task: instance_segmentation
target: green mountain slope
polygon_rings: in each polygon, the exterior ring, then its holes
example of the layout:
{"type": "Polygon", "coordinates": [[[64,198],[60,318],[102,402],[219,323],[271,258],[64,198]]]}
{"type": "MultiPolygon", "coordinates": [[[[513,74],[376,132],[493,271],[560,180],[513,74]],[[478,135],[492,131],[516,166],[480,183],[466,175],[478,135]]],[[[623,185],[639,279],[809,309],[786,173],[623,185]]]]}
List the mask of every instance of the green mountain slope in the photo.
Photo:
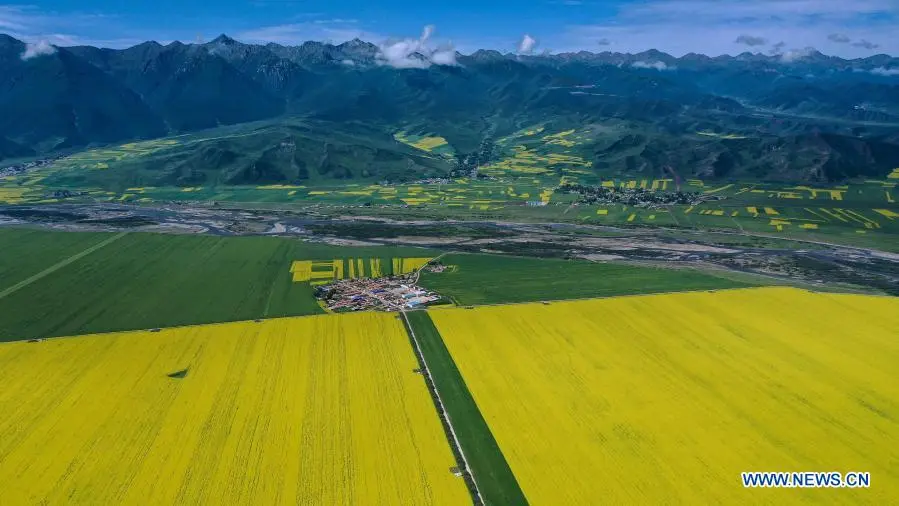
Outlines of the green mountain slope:
{"type": "Polygon", "coordinates": [[[857,177],[883,177],[899,164],[899,79],[883,69],[899,68],[899,60],[883,55],[850,61],[814,53],[792,60],[758,54],[715,57],[691,54],[678,59],[656,50],[635,54],[581,52],[529,57],[486,51],[456,56],[456,64],[400,69],[385,65],[378,46],[357,40],[338,45],[310,42],[297,46],[243,44],[223,35],[206,44],[146,43],[122,50],[87,47],[57,48],[49,53],[24,60],[25,43],[0,35],[0,136],[15,145],[39,154],[70,147],[88,147],[181,134],[270,119],[266,133],[252,133],[252,126],[240,127],[245,138],[195,144],[192,151],[157,152],[139,160],[115,160],[133,175],[107,174],[102,177],[152,181],[162,184],[233,184],[351,178],[394,179],[456,168],[466,170],[516,156],[512,146],[499,143],[522,129],[544,127],[549,134],[578,130],[578,143],[538,147],[547,155],[576,156],[578,169],[600,174],[677,175],[702,178],[755,178],[801,181],[835,181],[857,177]],[[384,142],[398,132],[443,138],[449,143],[454,160],[384,142]],[[294,133],[295,118],[306,118],[305,129],[294,133]]]}
{"type": "Polygon", "coordinates": [[[104,155],[103,149],[59,161],[43,183],[48,185],[101,187],[119,191],[129,187],[150,186],[180,186],[266,184],[308,184],[313,182],[356,179],[400,181],[447,174],[452,167],[446,158],[418,150],[397,141],[389,134],[363,125],[318,122],[292,119],[273,122],[251,123],[211,130],[171,139],[171,145],[133,156],[104,155]],[[102,170],[95,169],[96,163],[108,167],[102,170]],[[93,163],[84,163],[89,157],[93,163]]]}

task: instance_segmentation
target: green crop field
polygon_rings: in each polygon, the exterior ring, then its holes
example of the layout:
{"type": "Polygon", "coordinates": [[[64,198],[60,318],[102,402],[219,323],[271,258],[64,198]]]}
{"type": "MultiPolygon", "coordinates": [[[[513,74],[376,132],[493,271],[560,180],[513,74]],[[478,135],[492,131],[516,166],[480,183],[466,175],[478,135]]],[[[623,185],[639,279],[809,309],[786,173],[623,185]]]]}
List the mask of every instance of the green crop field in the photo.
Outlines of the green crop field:
{"type": "Polygon", "coordinates": [[[441,258],[441,263],[456,266],[442,273],[422,273],[421,285],[452,298],[460,305],[469,305],[599,297],[645,293],[744,287],[749,285],[693,270],[672,270],[607,263],[595,263],[579,260],[540,259],[474,254],[451,254],[441,258]]]}
{"type": "Polygon", "coordinates": [[[277,238],[195,236],[134,233],[115,238],[114,234],[88,234],[0,229],[1,258],[5,273],[23,265],[23,274],[5,275],[0,292],[0,340],[9,340],[253,319],[267,317],[313,314],[321,312],[309,283],[292,283],[289,270],[291,262],[300,259],[323,259],[376,256],[432,256],[435,252],[413,248],[345,248],[277,238]],[[21,281],[59,264],[61,258],[77,254],[102,241],[114,239],[105,245],[24,285],[21,281]],[[67,245],[51,255],[47,244],[67,245]]]}
{"type": "Polygon", "coordinates": [[[527,501],[490,430],[430,317],[424,310],[405,313],[434,381],[434,386],[439,394],[476,480],[480,491],[487,505],[526,505],[527,501]]]}
{"type": "Polygon", "coordinates": [[[45,269],[69,258],[102,241],[106,234],[79,233],[75,234],[52,233],[31,229],[2,229],[0,233],[0,291],[38,274],[45,269]]]}
{"type": "MultiPolygon", "coordinates": [[[[226,139],[255,154],[271,136],[285,133],[269,124],[265,133],[250,133],[239,127],[228,127],[174,138],[86,150],[39,169],[0,180],[0,204],[21,205],[112,202],[154,206],[162,201],[214,202],[223,207],[302,210],[312,207],[320,214],[379,216],[404,219],[537,222],[558,222],[634,228],[672,228],[709,231],[719,230],[753,234],[770,234],[790,238],[899,251],[899,195],[896,178],[850,180],[844,184],[768,182],[749,180],[706,181],[617,174],[593,168],[580,150],[595,132],[568,129],[550,133],[537,124],[496,140],[502,154],[479,171],[488,178],[448,177],[446,157],[453,149],[442,137],[394,133],[392,137],[380,138],[376,144],[415,158],[417,169],[407,174],[392,165],[388,173],[402,177],[381,179],[360,166],[355,177],[330,177],[327,173],[307,178],[286,177],[265,182],[234,171],[248,163],[193,178],[175,177],[177,170],[158,171],[159,166],[183,168],[185,152],[196,154],[202,145],[226,139]],[[568,183],[598,186],[621,191],[672,192],[678,190],[702,196],[705,201],[695,205],[642,206],[636,200],[587,204],[562,188],[568,183]],[[63,189],[70,192],[66,197],[57,195],[63,189]]],[[[319,146],[317,139],[294,140],[298,143],[319,146]]],[[[359,162],[346,159],[341,162],[354,166],[359,162]]],[[[357,138],[347,132],[346,142],[357,138]]]]}

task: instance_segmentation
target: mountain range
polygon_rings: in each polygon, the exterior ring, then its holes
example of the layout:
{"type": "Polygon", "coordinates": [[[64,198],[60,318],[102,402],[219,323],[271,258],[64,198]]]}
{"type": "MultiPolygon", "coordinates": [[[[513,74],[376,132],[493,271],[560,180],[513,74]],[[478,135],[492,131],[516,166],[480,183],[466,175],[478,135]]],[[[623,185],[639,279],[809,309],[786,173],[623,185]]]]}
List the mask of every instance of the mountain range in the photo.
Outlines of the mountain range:
{"type": "MultiPolygon", "coordinates": [[[[309,41],[298,46],[244,44],[224,35],[204,44],[146,42],[123,50],[84,46],[53,47],[26,58],[26,43],[0,33],[0,159],[35,156],[73,148],[160,137],[261,120],[303,117],[321,125],[365,124],[366,131],[380,132],[376,148],[359,139],[365,149],[383,150],[383,137],[398,131],[444,136],[460,157],[477,152],[487,142],[533,124],[561,128],[589,126],[601,134],[575,149],[601,172],[659,174],[666,165],[706,178],[751,177],[794,180],[838,180],[860,176],[881,176],[899,165],[899,59],[884,54],[850,61],[813,51],[776,55],[745,53],[734,56],[687,55],[677,58],[655,49],[637,54],[583,52],[540,55],[517,55],[482,49],[435,65],[426,54],[407,54],[413,68],[395,68],[379,46],[358,39],[337,45],[309,41]]],[[[261,180],[283,180],[285,172],[276,164],[261,180]]],[[[309,151],[311,165],[322,154],[309,151]]],[[[352,170],[345,177],[360,176],[352,170]]]]}

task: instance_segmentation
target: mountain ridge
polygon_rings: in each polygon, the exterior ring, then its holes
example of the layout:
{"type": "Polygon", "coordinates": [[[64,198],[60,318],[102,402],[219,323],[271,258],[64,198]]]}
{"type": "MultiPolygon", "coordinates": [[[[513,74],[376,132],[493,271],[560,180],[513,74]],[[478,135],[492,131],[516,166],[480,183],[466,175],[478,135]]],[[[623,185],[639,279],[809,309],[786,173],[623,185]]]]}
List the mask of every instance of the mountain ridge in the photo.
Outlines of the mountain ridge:
{"type": "Polygon", "coordinates": [[[634,54],[584,51],[543,55],[523,55],[486,50],[455,54],[455,65],[432,64],[424,52],[406,54],[416,68],[393,68],[380,46],[357,39],[338,44],[308,41],[298,46],[245,44],[223,34],[208,42],[195,44],[146,42],[122,50],[87,46],[56,47],[37,56],[24,58],[26,43],[0,34],[0,136],[6,148],[0,151],[0,159],[14,156],[8,153],[48,153],[60,149],[158,137],[281,117],[304,117],[323,122],[362,122],[388,136],[399,130],[444,136],[461,156],[477,152],[484,143],[528,125],[607,125],[606,138],[589,139],[595,147],[585,151],[595,170],[658,170],[667,163],[700,164],[705,176],[791,174],[791,178],[821,179],[879,175],[891,169],[899,149],[893,134],[899,126],[899,70],[899,59],[883,55],[847,60],[811,51],[789,57],[748,53],[712,57],[690,53],[679,58],[655,49],[634,54]],[[624,147],[615,141],[626,138],[644,139],[637,146],[624,147]],[[774,160],[769,151],[786,151],[786,157],[774,160]],[[810,166],[797,170],[788,164],[801,162],[810,166]],[[620,150],[610,154],[605,145],[618,145],[620,150]],[[743,138],[737,149],[728,138],[743,138]],[[833,136],[824,143],[819,135],[833,136]]]}
{"type": "MultiPolygon", "coordinates": [[[[579,50],[523,55],[512,52],[503,53],[494,49],[480,48],[468,54],[456,53],[462,56],[473,56],[477,53],[485,53],[497,54],[509,59],[524,56],[531,58],[549,58],[576,55],[588,55],[596,57],[646,57],[674,61],[688,61],[694,59],[716,60],[749,59],[772,62],[783,61],[788,52],[768,53],[747,51],[734,55],[728,53],[713,55],[691,52],[679,57],[658,49],[650,49],[635,53],[625,52],[579,50]]],[[[190,42],[172,41],[165,45],[155,40],[150,40],[125,48],[110,48],[80,45],[60,46],[55,47],[92,47],[96,49],[112,51],[123,51],[147,44],[157,45],[163,47],[172,45],[191,46],[208,46],[218,44],[253,46],[277,46],[283,48],[301,48],[305,46],[319,46],[333,48],[351,48],[361,46],[377,50],[380,45],[357,38],[340,43],[334,43],[323,41],[307,40],[295,45],[288,45],[272,42],[261,44],[242,42],[222,32],[209,42],[190,42]]],[[[787,63],[797,60],[817,60],[870,63],[877,65],[899,64],[899,58],[883,53],[857,58],[844,58],[834,55],[827,55],[813,48],[807,48],[794,57],[788,57],[787,63]]],[[[26,44],[7,34],[0,33],[0,41],[5,38],[26,44]]]]}

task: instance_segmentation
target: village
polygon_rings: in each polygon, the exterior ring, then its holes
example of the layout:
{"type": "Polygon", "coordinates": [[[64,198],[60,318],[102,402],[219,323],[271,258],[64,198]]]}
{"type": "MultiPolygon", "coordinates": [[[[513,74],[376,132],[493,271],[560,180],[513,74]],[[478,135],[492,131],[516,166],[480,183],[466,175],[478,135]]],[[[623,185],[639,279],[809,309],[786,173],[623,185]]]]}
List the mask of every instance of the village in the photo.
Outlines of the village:
{"type": "Polygon", "coordinates": [[[0,177],[6,177],[20,175],[28,172],[34,170],[52,165],[57,160],[63,157],[63,155],[59,154],[41,159],[17,163],[0,167],[0,177]]]}
{"type": "MultiPolygon", "coordinates": [[[[439,301],[443,298],[440,295],[417,286],[417,273],[408,275],[374,278],[361,278],[340,280],[317,287],[315,295],[327,310],[333,312],[346,312],[370,310],[395,311],[420,308],[439,301]]],[[[444,266],[435,266],[436,269],[444,266]]]]}
{"type": "Polygon", "coordinates": [[[670,205],[697,205],[707,201],[723,200],[725,197],[717,195],[707,195],[699,192],[673,191],[659,191],[643,188],[625,188],[587,185],[568,183],[560,186],[555,190],[561,193],[569,193],[579,195],[577,203],[582,204],[608,204],[617,203],[644,208],[655,209],[670,205]]]}

